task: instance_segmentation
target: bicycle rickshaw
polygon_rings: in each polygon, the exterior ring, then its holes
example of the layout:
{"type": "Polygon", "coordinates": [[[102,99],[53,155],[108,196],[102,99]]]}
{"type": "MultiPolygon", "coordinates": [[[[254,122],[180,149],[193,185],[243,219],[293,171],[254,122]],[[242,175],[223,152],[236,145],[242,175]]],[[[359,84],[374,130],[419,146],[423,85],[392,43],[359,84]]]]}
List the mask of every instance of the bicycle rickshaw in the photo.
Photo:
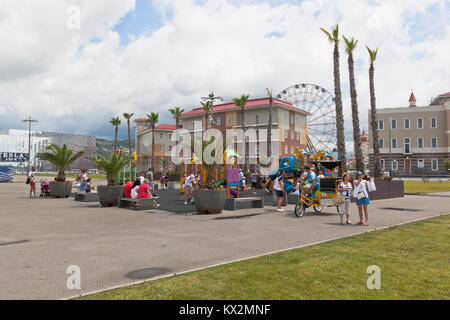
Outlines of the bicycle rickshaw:
{"type": "MultiPolygon", "coordinates": [[[[300,193],[298,203],[295,207],[295,215],[301,219],[308,208],[312,207],[316,213],[320,213],[323,211],[323,207],[331,207],[335,206],[339,213],[338,204],[339,206],[338,198],[341,194],[338,190],[338,185],[342,179],[334,177],[325,177],[320,180],[319,184],[319,188],[314,188],[312,191],[312,195],[308,196],[303,194],[303,192],[300,193]]],[[[319,160],[311,162],[315,165],[315,173],[317,176],[319,166],[326,168],[332,171],[341,165],[341,161],[333,160],[319,160]]]]}

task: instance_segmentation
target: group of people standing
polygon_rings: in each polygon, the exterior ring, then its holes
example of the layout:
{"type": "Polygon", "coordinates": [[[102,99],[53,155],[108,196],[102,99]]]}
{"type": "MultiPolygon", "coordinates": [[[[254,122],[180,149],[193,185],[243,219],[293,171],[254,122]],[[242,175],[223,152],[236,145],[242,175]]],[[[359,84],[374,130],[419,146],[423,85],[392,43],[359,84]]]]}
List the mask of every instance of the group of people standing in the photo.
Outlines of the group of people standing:
{"type": "MultiPolygon", "coordinates": [[[[370,181],[370,177],[365,175],[363,172],[359,171],[356,174],[356,179],[352,179],[349,173],[347,172],[343,174],[342,179],[338,186],[338,190],[343,198],[343,202],[338,206],[338,210],[341,224],[352,224],[350,220],[350,206],[352,198],[354,198],[358,209],[359,217],[359,221],[356,225],[368,226],[368,206],[370,203],[368,191],[368,185],[370,181]],[[346,222],[344,223],[344,214],[346,217],[346,222]]],[[[293,188],[293,194],[300,195],[304,195],[311,198],[313,190],[317,190],[320,184],[320,180],[324,178],[323,172],[321,169],[318,176],[309,166],[302,167],[302,174],[297,180],[293,188]]],[[[282,204],[285,192],[285,172],[281,169],[277,177],[274,182],[273,189],[275,190],[277,198],[277,211],[281,212],[286,211],[282,208],[282,204]]]]}

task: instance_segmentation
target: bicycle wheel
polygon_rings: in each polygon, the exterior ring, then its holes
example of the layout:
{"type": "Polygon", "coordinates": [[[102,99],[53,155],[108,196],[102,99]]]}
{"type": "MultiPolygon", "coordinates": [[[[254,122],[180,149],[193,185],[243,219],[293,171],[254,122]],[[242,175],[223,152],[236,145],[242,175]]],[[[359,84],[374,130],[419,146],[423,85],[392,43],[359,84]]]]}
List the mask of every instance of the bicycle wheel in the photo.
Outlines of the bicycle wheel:
{"type": "Polygon", "coordinates": [[[296,205],[294,211],[295,215],[299,218],[303,217],[304,214],[306,210],[305,206],[301,203],[296,205]]]}
{"type": "Polygon", "coordinates": [[[313,206],[314,209],[316,213],[321,213],[323,209],[323,205],[318,205],[320,206],[313,206]]]}

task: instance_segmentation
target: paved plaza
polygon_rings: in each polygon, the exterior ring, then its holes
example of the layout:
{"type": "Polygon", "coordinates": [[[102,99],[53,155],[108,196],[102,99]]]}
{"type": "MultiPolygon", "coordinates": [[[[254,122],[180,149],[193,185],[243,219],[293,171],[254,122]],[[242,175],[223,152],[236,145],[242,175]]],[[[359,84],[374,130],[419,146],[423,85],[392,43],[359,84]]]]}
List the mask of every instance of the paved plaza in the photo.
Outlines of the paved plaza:
{"type": "MultiPolygon", "coordinates": [[[[276,212],[274,207],[267,206],[263,209],[250,209],[234,211],[224,211],[221,215],[203,216],[164,211],[164,204],[159,211],[137,211],[115,208],[99,208],[97,204],[76,202],[71,199],[28,199],[26,184],[19,178],[16,183],[0,184],[0,299],[54,299],[65,298],[126,284],[166,274],[171,274],[315,243],[358,234],[372,230],[450,213],[450,193],[445,193],[440,196],[406,196],[405,198],[375,201],[370,205],[370,226],[341,226],[335,208],[325,208],[323,214],[315,215],[310,209],[304,218],[299,219],[293,216],[293,206],[288,206],[285,213],[276,212]],[[73,264],[81,268],[81,290],[69,290],[66,286],[68,275],[65,270],[73,264]]],[[[352,221],[357,222],[357,207],[352,203],[352,221]]]]}

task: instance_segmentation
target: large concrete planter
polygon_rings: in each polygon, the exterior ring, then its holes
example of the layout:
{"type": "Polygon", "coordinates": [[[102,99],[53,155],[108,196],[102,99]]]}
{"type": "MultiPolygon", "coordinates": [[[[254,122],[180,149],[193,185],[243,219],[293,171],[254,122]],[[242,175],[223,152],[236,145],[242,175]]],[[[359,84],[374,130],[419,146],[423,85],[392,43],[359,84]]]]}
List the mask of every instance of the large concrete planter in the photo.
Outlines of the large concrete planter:
{"type": "Polygon", "coordinates": [[[102,186],[102,185],[97,187],[99,202],[102,208],[103,207],[109,207],[118,206],[118,202],[119,198],[123,196],[124,187],[122,186],[102,186]]]}
{"type": "Polygon", "coordinates": [[[195,203],[198,214],[217,214],[221,213],[224,208],[226,196],[226,189],[221,189],[219,190],[195,190],[194,193],[195,203]]]}
{"type": "Polygon", "coordinates": [[[395,180],[390,181],[386,180],[375,180],[375,183],[377,190],[374,192],[369,193],[369,200],[377,200],[393,198],[400,198],[404,197],[404,182],[395,180]]]}
{"type": "Polygon", "coordinates": [[[70,196],[72,189],[72,183],[70,182],[59,182],[51,181],[50,184],[50,193],[51,197],[56,198],[67,198],[70,196]]]}

